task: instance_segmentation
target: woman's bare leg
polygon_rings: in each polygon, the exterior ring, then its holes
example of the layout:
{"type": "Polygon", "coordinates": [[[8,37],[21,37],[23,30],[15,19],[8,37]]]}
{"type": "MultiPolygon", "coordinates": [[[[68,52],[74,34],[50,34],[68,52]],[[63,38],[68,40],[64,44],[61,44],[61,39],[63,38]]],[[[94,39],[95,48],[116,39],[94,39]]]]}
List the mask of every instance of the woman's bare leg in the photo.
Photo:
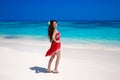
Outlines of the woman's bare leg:
{"type": "Polygon", "coordinates": [[[56,60],[54,71],[56,73],[58,73],[58,66],[60,61],[61,53],[59,50],[56,54],[57,57],[56,60]]]}
{"type": "Polygon", "coordinates": [[[51,66],[51,64],[55,56],[55,53],[53,56],[52,55],[50,59],[49,59],[47,71],[50,72],[51,72],[51,68],[50,70],[51,66]]]}

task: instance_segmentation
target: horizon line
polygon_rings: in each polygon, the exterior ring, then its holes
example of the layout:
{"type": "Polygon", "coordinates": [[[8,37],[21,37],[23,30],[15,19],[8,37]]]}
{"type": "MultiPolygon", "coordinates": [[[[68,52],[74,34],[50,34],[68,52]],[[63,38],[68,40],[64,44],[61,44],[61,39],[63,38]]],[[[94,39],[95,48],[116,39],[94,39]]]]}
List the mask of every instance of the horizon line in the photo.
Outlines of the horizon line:
{"type": "Polygon", "coordinates": [[[89,20],[85,19],[87,20],[82,20],[74,19],[72,20],[69,19],[67,20],[68,19],[64,20],[60,19],[62,20],[58,19],[47,19],[35,20],[29,20],[25,19],[27,20],[23,19],[18,19],[20,20],[0,20],[1,21],[47,21],[51,20],[64,21],[120,21],[120,20],[115,19],[117,20],[111,20],[113,19],[109,20],[105,19],[107,20],[103,19],[99,19],[93,20],[94,19],[89,20]]]}

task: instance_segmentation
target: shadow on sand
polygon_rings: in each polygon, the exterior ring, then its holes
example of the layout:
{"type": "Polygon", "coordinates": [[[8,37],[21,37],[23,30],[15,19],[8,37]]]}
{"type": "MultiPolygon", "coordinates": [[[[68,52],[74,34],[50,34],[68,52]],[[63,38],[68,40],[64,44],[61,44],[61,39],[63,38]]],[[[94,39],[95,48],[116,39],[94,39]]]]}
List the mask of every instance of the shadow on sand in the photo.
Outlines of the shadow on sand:
{"type": "Polygon", "coordinates": [[[47,69],[42,67],[34,66],[35,67],[30,67],[30,71],[31,70],[35,71],[35,73],[47,73],[47,69]]]}

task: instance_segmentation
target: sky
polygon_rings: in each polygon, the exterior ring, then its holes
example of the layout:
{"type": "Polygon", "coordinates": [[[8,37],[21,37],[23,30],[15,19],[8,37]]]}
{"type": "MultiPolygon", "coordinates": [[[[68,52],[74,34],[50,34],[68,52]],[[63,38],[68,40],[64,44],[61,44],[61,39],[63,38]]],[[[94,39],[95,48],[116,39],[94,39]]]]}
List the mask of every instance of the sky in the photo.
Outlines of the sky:
{"type": "Polygon", "coordinates": [[[48,20],[52,19],[61,20],[120,20],[120,0],[0,0],[0,20],[48,20]]]}

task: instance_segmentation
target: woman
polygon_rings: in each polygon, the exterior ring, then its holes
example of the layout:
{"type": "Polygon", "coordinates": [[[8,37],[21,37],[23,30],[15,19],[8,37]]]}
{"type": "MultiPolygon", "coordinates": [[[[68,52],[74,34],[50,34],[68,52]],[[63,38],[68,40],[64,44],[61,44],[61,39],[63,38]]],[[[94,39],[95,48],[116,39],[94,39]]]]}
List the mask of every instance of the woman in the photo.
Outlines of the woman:
{"type": "Polygon", "coordinates": [[[61,52],[60,51],[61,46],[60,39],[60,34],[57,29],[57,21],[55,20],[51,20],[48,28],[48,36],[50,40],[51,44],[51,45],[45,56],[51,56],[48,63],[48,67],[47,70],[49,73],[52,72],[50,68],[51,68],[51,64],[55,56],[58,58],[56,58],[55,67],[53,73],[58,73],[59,72],[58,69],[58,65],[60,61],[61,52]]]}

